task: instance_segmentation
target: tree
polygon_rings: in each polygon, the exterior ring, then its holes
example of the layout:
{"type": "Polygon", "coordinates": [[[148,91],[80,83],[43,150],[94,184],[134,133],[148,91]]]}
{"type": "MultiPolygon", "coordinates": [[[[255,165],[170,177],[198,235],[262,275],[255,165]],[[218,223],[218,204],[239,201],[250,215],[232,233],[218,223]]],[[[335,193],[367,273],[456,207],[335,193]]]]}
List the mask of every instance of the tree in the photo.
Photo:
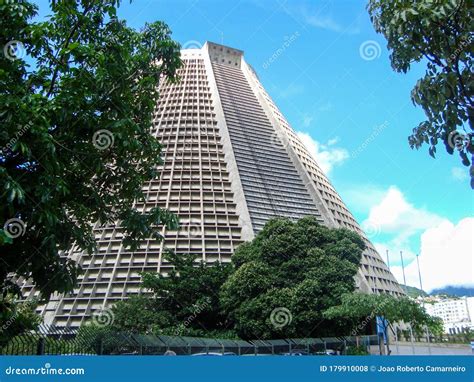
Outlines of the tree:
{"type": "Polygon", "coordinates": [[[149,293],[117,303],[112,309],[113,317],[113,327],[117,330],[142,333],[149,332],[174,335],[229,336],[220,307],[219,296],[219,290],[232,271],[232,264],[222,264],[218,262],[207,264],[202,261],[198,262],[195,255],[178,255],[172,252],[165,253],[165,258],[173,267],[167,276],[157,273],[142,273],[142,288],[149,293]]]}
{"type": "Polygon", "coordinates": [[[427,118],[416,127],[409,139],[410,147],[419,149],[423,144],[429,144],[429,154],[435,158],[436,148],[439,141],[443,142],[449,154],[458,151],[464,166],[470,166],[471,187],[474,188],[474,165],[472,164],[474,156],[474,80],[472,72],[473,47],[472,40],[472,32],[474,24],[474,8],[469,0],[438,0],[422,1],[400,0],[369,0],[368,9],[373,24],[377,32],[383,34],[387,41],[392,66],[395,71],[407,73],[413,62],[425,61],[427,66],[425,76],[418,81],[411,93],[413,103],[422,107],[427,118]]]}
{"type": "Polygon", "coordinates": [[[339,304],[341,296],[355,289],[355,275],[359,266],[361,255],[365,247],[363,240],[357,234],[346,229],[333,229],[320,225],[314,217],[308,217],[295,222],[285,218],[271,219],[252,241],[239,246],[232,258],[235,269],[221,289],[221,304],[229,320],[241,338],[269,338],[322,336],[336,333],[345,322],[327,322],[321,313],[330,307],[339,304]]]}
{"type": "Polygon", "coordinates": [[[331,307],[324,312],[324,316],[329,319],[336,319],[340,318],[353,320],[354,325],[351,334],[356,335],[362,331],[376,316],[384,317],[389,323],[404,322],[410,324],[413,329],[419,332],[426,326],[434,333],[439,333],[440,326],[442,331],[442,324],[440,320],[427,314],[423,307],[418,304],[415,300],[405,296],[397,297],[387,294],[373,294],[352,293],[343,295],[340,305],[331,307]]]}
{"type": "Polygon", "coordinates": [[[14,284],[9,284],[8,287],[3,290],[0,296],[0,348],[5,347],[12,338],[28,330],[36,329],[41,322],[41,318],[34,312],[38,301],[34,300],[25,302],[21,302],[17,299],[20,297],[19,287],[14,284]]]}
{"type": "Polygon", "coordinates": [[[132,333],[140,333],[142,334],[155,332],[161,329],[170,327],[174,324],[173,317],[151,298],[141,295],[137,296],[133,296],[126,300],[121,301],[115,304],[112,309],[112,328],[118,331],[122,331],[132,333]]]}
{"type": "Polygon", "coordinates": [[[51,1],[52,15],[44,22],[31,21],[37,12],[36,6],[27,1],[15,2],[11,1],[0,4],[1,23],[0,34],[4,54],[0,58],[1,113],[0,152],[0,224],[1,280],[5,280],[10,273],[32,279],[46,299],[52,292],[72,290],[78,270],[74,262],[58,255],[69,250],[73,245],[90,253],[94,251],[93,223],[119,225],[125,234],[123,244],[135,249],[142,238],[162,239],[156,226],[165,225],[171,229],[177,229],[177,219],[173,214],[159,208],[143,212],[133,205],[143,200],[142,184],[157,176],[157,167],[160,163],[161,144],[151,135],[152,115],[158,96],[159,79],[176,81],[176,70],[180,66],[179,45],[170,38],[170,29],[161,22],[147,24],[140,33],[130,28],[115,15],[119,0],[60,1],[51,1]]]}

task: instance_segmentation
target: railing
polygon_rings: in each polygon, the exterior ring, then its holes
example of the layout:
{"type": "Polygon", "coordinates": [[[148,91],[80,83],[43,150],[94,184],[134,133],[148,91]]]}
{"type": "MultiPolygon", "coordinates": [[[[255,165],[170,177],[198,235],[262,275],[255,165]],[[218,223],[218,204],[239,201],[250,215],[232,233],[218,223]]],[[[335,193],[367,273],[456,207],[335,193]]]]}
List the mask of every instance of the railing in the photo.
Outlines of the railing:
{"type": "Polygon", "coordinates": [[[27,332],[15,337],[4,346],[0,348],[0,354],[5,355],[127,355],[159,355],[168,354],[185,355],[213,353],[233,355],[277,355],[281,354],[298,355],[354,354],[355,349],[360,352],[369,351],[371,345],[378,345],[380,339],[376,336],[289,339],[263,340],[246,341],[237,339],[221,339],[171,336],[147,334],[134,334],[112,331],[106,328],[102,331],[92,328],[84,327],[79,330],[48,326],[41,326],[36,330],[27,332]]]}

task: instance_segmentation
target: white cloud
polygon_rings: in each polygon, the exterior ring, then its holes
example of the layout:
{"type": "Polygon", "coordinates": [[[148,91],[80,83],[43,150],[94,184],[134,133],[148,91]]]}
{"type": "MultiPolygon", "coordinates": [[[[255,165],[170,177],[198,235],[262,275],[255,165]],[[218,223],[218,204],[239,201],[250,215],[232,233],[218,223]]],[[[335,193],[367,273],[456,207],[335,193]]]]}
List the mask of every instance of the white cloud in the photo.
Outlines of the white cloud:
{"type": "Polygon", "coordinates": [[[422,208],[417,208],[406,200],[402,192],[396,186],[390,186],[382,200],[377,204],[371,207],[368,218],[362,224],[362,226],[375,227],[377,231],[388,234],[393,234],[392,244],[400,246],[406,245],[406,241],[413,235],[438,224],[444,220],[443,218],[422,208]]]}
{"type": "MultiPolygon", "coordinates": [[[[449,221],[445,220],[434,227],[427,229],[421,236],[421,253],[419,258],[423,288],[427,291],[449,285],[474,285],[474,272],[473,265],[474,243],[474,218],[469,217],[461,220],[455,225],[449,221]]],[[[418,270],[416,260],[405,266],[405,273],[408,285],[419,287],[418,270]]],[[[390,268],[400,283],[403,282],[403,278],[401,266],[395,266],[390,268]]]]}
{"type": "Polygon", "coordinates": [[[346,149],[334,147],[334,144],[322,144],[316,140],[312,138],[309,134],[302,132],[297,132],[298,136],[302,142],[316,161],[324,173],[327,174],[336,166],[341,164],[349,157],[349,153],[346,149]]]}
{"type": "Polygon", "coordinates": [[[341,24],[337,21],[331,15],[327,13],[323,14],[321,9],[315,9],[309,10],[303,7],[299,9],[296,13],[300,16],[305,23],[316,28],[339,33],[350,34],[356,34],[360,33],[360,28],[351,24],[346,26],[341,24]]]}
{"type": "Polygon", "coordinates": [[[474,285],[473,257],[474,253],[474,218],[470,217],[465,218],[455,224],[448,219],[429,211],[425,208],[417,207],[408,201],[404,194],[394,185],[386,189],[372,185],[367,185],[350,192],[349,196],[353,203],[366,207],[368,211],[368,217],[361,225],[371,228],[375,234],[370,239],[379,239],[374,245],[381,256],[386,262],[386,251],[389,250],[390,269],[399,282],[403,284],[403,275],[399,251],[403,251],[406,281],[408,285],[419,287],[419,281],[416,255],[419,249],[419,258],[423,287],[427,291],[449,285],[474,285]],[[416,253],[411,246],[416,245],[416,253]],[[370,202],[372,197],[372,204],[369,208],[370,202]]]}
{"type": "Polygon", "coordinates": [[[468,177],[468,172],[467,168],[455,167],[451,170],[452,179],[463,182],[464,181],[468,180],[469,176],[468,177]]]}

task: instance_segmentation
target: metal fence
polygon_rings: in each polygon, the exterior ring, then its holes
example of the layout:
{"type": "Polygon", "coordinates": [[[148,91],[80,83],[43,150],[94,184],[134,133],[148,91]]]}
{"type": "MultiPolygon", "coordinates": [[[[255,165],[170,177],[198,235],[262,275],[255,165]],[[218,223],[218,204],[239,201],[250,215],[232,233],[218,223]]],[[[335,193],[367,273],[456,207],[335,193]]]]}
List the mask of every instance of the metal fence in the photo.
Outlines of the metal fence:
{"type": "Polygon", "coordinates": [[[277,355],[281,354],[298,355],[350,354],[353,349],[364,349],[368,352],[371,345],[379,345],[379,340],[377,336],[290,339],[260,340],[247,341],[235,339],[221,339],[143,334],[135,334],[116,332],[109,330],[100,331],[84,328],[79,330],[47,326],[40,326],[37,330],[24,333],[15,337],[0,349],[0,354],[7,355],[162,355],[166,352],[178,355],[206,354],[210,353],[232,355],[277,355]]]}

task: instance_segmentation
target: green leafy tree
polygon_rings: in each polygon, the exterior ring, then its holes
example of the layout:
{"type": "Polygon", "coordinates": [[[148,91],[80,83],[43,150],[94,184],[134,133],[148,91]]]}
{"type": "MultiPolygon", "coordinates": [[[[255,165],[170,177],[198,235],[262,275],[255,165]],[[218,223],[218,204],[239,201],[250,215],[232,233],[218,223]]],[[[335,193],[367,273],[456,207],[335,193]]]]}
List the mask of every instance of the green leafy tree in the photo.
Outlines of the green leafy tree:
{"type": "Polygon", "coordinates": [[[320,225],[314,217],[307,217],[296,222],[283,218],[271,219],[253,241],[239,245],[232,259],[235,269],[221,289],[221,304],[229,320],[241,338],[270,338],[323,336],[337,333],[346,323],[342,320],[338,322],[324,320],[322,313],[330,307],[339,304],[341,296],[356,289],[354,277],[357,271],[362,253],[365,247],[363,240],[356,234],[346,229],[333,229],[320,225]]]}
{"type": "Polygon", "coordinates": [[[329,319],[349,319],[353,320],[354,325],[352,329],[352,335],[362,332],[369,323],[377,316],[384,317],[389,323],[404,322],[410,324],[415,331],[421,332],[426,325],[434,333],[439,333],[440,326],[442,331],[442,324],[440,320],[427,314],[424,308],[414,300],[406,296],[397,297],[387,294],[374,294],[350,293],[342,296],[340,305],[331,307],[324,312],[324,316],[329,319]]]}
{"type": "Polygon", "coordinates": [[[80,353],[86,353],[103,355],[107,355],[119,352],[127,346],[129,339],[121,333],[117,333],[111,326],[103,325],[94,322],[90,322],[80,327],[74,340],[77,349],[74,349],[80,353]]]}
{"type": "Polygon", "coordinates": [[[463,0],[436,0],[422,1],[400,0],[369,0],[368,10],[376,31],[384,35],[387,41],[392,66],[395,71],[407,73],[414,62],[426,62],[426,73],[417,83],[412,91],[411,98],[414,104],[422,107],[427,118],[416,127],[409,139],[410,146],[417,149],[424,144],[429,144],[429,154],[434,158],[438,142],[443,142],[449,155],[458,150],[463,164],[470,167],[471,187],[474,187],[474,168],[472,164],[474,152],[474,81],[472,69],[473,52],[472,35],[474,28],[474,8],[471,1],[463,0]]]}
{"type": "Polygon", "coordinates": [[[143,200],[142,184],[157,176],[157,167],[160,163],[161,144],[151,135],[152,115],[158,96],[157,85],[161,79],[176,80],[176,69],[180,66],[179,45],[170,38],[170,29],[161,22],[147,24],[139,33],[129,27],[115,15],[119,0],[98,0],[62,1],[51,1],[51,15],[44,21],[31,21],[37,13],[37,7],[27,1],[8,1],[0,4],[2,54],[0,58],[0,119],[2,127],[0,133],[0,264],[0,279],[4,281],[9,273],[32,279],[46,298],[53,292],[72,290],[78,271],[75,263],[58,255],[75,244],[79,249],[94,252],[95,244],[92,229],[94,223],[119,225],[125,233],[124,245],[135,249],[140,239],[153,237],[161,240],[157,227],[164,224],[171,229],[177,228],[176,216],[159,208],[143,212],[133,204],[143,200]]]}
{"type": "Polygon", "coordinates": [[[159,303],[147,296],[140,295],[138,296],[133,296],[126,300],[116,303],[112,309],[113,317],[112,326],[115,330],[133,333],[140,333],[142,334],[156,332],[163,328],[167,328],[173,325],[173,317],[169,312],[161,308],[159,303]]]}
{"type": "Polygon", "coordinates": [[[157,273],[142,273],[142,288],[149,293],[118,302],[112,309],[113,317],[113,327],[117,330],[144,333],[149,332],[173,335],[190,335],[211,336],[215,335],[227,337],[234,335],[228,332],[221,312],[219,298],[219,290],[228,277],[233,267],[229,264],[222,264],[218,262],[207,264],[201,261],[196,261],[196,255],[178,255],[169,251],[164,257],[173,267],[167,276],[157,273]]]}
{"type": "Polygon", "coordinates": [[[0,348],[5,347],[12,338],[23,333],[23,332],[37,328],[42,321],[40,317],[34,312],[38,302],[35,300],[24,302],[19,301],[20,293],[19,288],[14,284],[9,284],[7,288],[6,286],[0,296],[0,348]]]}

